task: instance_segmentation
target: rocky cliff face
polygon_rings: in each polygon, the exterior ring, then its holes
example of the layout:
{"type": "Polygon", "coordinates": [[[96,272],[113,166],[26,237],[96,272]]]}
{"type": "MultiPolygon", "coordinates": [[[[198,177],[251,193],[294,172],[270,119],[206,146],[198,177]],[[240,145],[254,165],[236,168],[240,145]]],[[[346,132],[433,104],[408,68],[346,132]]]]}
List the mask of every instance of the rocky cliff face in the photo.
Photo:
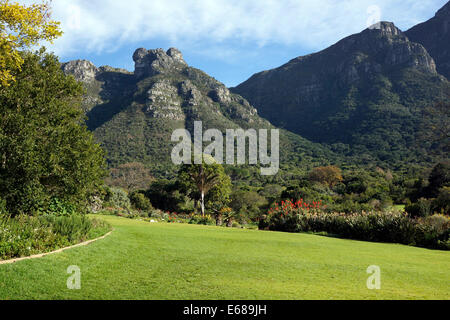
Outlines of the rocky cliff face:
{"type": "Polygon", "coordinates": [[[83,83],[87,92],[83,100],[83,109],[88,112],[97,105],[102,104],[110,100],[115,98],[119,93],[125,89],[129,89],[130,81],[134,77],[132,73],[126,70],[115,68],[108,66],[102,66],[97,68],[92,62],[85,60],[76,60],[65,63],[63,63],[61,67],[64,73],[73,75],[75,79],[83,83]]]}
{"type": "MultiPolygon", "coordinates": [[[[225,129],[241,128],[245,129],[274,128],[267,120],[261,118],[254,107],[246,100],[237,94],[231,93],[226,86],[199,70],[188,66],[179,50],[173,48],[166,51],[159,49],[151,50],[137,49],[133,56],[136,70],[132,73],[124,70],[107,67],[98,68],[88,61],[74,61],[63,64],[62,69],[84,83],[87,90],[84,105],[88,118],[87,124],[108,153],[108,159],[111,166],[134,161],[142,162],[152,169],[155,175],[164,176],[172,172],[170,156],[174,144],[170,140],[174,129],[185,128],[192,132],[194,121],[203,121],[204,130],[211,128],[218,129],[225,133],[225,129]]],[[[286,148],[281,152],[288,158],[287,162],[302,162],[299,158],[317,151],[331,159],[337,156],[326,148],[312,143],[294,134],[281,133],[281,142],[286,148]],[[291,155],[295,149],[299,154],[291,155]]]]}
{"type": "Polygon", "coordinates": [[[85,60],[76,60],[62,64],[62,70],[67,74],[71,74],[79,81],[86,83],[88,83],[96,80],[96,77],[99,71],[99,70],[92,62],[85,60]]]}
{"type": "Polygon", "coordinates": [[[435,61],[421,44],[410,41],[407,36],[391,22],[381,22],[379,28],[367,29],[360,33],[345,38],[329,48],[317,53],[297,58],[276,69],[258,73],[231,91],[241,95],[257,108],[259,113],[271,122],[301,135],[313,141],[331,144],[338,150],[363,153],[368,159],[389,159],[396,156],[396,152],[405,153],[407,149],[412,148],[415,134],[414,129],[419,119],[420,109],[441,95],[442,87],[446,85],[446,79],[437,74],[435,61]]]}
{"type": "Polygon", "coordinates": [[[421,44],[425,47],[436,62],[437,66],[437,71],[441,74],[450,79],[450,1],[444,7],[439,10],[433,18],[412,28],[405,33],[410,40],[421,44]]]}
{"type": "Polygon", "coordinates": [[[178,72],[182,71],[187,65],[183,58],[182,53],[178,49],[174,48],[169,49],[167,52],[161,49],[148,50],[141,48],[136,50],[133,56],[133,60],[135,61],[135,75],[139,78],[152,76],[163,73],[178,72]]]}
{"type": "Polygon", "coordinates": [[[121,69],[104,66],[97,68],[92,62],[84,60],[76,60],[62,64],[62,70],[67,74],[71,74],[79,81],[83,82],[88,91],[85,100],[85,110],[90,111],[94,106],[106,103],[113,98],[126,95],[133,94],[138,99],[144,99],[142,110],[152,117],[157,118],[166,118],[174,120],[186,120],[186,111],[191,113],[196,110],[187,110],[207,107],[212,111],[226,117],[231,117],[253,123],[255,115],[258,121],[268,123],[257,116],[257,111],[243,98],[231,93],[227,87],[199,70],[189,67],[184,60],[181,52],[175,48],[171,48],[167,52],[161,49],[148,50],[141,48],[135,51],[133,58],[135,62],[135,69],[134,73],[121,69]],[[226,114],[221,114],[223,109],[226,114]]]}

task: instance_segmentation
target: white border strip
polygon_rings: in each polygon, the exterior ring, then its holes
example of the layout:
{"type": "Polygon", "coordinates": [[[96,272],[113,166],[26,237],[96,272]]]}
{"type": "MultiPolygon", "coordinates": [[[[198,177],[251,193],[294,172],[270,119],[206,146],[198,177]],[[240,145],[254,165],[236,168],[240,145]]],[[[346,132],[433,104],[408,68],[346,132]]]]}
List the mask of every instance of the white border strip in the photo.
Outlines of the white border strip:
{"type": "Polygon", "coordinates": [[[40,258],[58,253],[71,249],[83,246],[86,246],[90,244],[99,240],[101,240],[109,236],[114,230],[112,230],[103,236],[98,238],[81,243],[71,246],[59,249],[55,251],[31,256],[28,257],[18,258],[13,259],[4,261],[0,261],[0,265],[12,264],[20,261],[33,259],[40,258]]]}

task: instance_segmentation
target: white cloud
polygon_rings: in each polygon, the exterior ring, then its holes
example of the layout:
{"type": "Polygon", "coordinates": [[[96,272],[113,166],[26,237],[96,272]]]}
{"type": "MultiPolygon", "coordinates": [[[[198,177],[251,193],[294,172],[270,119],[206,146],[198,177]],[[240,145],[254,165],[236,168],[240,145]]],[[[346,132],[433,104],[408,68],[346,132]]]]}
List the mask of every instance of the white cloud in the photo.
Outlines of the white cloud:
{"type": "MultiPolygon", "coordinates": [[[[365,28],[369,17],[368,8],[375,4],[381,8],[381,20],[393,21],[402,28],[409,27],[418,22],[430,18],[432,14],[447,1],[441,0],[379,0],[234,0],[53,0],[54,18],[62,22],[64,36],[56,41],[52,49],[60,55],[91,52],[98,53],[115,51],[126,44],[164,38],[175,45],[179,42],[186,44],[206,41],[213,46],[220,45],[226,46],[227,41],[246,41],[261,46],[269,44],[297,45],[314,50],[323,48],[352,33],[358,32],[365,28]]],[[[22,3],[36,2],[31,0],[21,0],[22,3]]]]}

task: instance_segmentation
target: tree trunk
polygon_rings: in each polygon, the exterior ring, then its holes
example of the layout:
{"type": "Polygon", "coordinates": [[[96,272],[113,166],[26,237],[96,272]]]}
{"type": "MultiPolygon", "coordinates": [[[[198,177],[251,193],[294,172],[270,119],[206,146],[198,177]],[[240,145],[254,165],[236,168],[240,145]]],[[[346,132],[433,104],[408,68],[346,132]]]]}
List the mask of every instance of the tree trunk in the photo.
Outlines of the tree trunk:
{"type": "Polygon", "coordinates": [[[222,226],[223,222],[223,215],[219,213],[219,214],[216,215],[216,226],[222,226]]]}
{"type": "Polygon", "coordinates": [[[227,221],[227,227],[230,228],[233,226],[233,218],[229,218],[227,221]]]}
{"type": "Polygon", "coordinates": [[[204,200],[205,196],[203,191],[201,194],[201,207],[202,217],[206,216],[205,215],[205,207],[204,200]]]}

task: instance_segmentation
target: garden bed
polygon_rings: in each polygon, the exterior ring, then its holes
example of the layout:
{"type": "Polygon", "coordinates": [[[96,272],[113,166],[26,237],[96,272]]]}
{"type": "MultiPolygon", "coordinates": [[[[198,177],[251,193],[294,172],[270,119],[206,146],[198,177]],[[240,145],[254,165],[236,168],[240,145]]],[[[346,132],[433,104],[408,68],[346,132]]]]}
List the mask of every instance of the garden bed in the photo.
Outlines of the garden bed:
{"type": "Polygon", "coordinates": [[[276,204],[260,222],[260,229],[274,231],[295,232],[323,232],[344,238],[364,241],[394,243],[423,247],[433,249],[450,250],[450,217],[443,215],[436,215],[424,218],[412,218],[405,213],[397,212],[365,212],[352,214],[329,212],[323,210],[320,203],[307,204],[301,200],[296,202],[290,201],[284,201],[280,204],[276,204]]]}
{"type": "Polygon", "coordinates": [[[13,218],[5,217],[0,217],[0,261],[31,256],[39,254],[48,253],[56,250],[74,245],[103,236],[111,230],[111,226],[102,220],[92,219],[84,215],[58,216],[45,215],[36,217],[26,216],[21,216],[13,218]]]}

